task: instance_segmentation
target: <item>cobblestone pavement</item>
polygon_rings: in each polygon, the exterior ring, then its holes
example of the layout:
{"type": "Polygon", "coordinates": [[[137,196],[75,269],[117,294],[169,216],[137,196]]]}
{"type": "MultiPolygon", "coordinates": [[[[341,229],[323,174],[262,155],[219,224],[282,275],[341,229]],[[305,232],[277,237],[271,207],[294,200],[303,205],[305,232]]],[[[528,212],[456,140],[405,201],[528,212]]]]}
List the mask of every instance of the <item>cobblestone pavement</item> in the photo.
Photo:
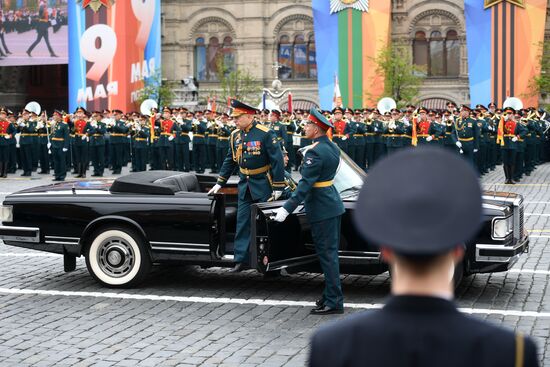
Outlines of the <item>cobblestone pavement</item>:
{"type": "MultiPolygon", "coordinates": [[[[322,275],[301,273],[278,279],[266,279],[252,271],[232,275],[220,268],[203,269],[193,266],[155,268],[145,283],[136,289],[115,291],[98,286],[87,273],[83,259],[78,259],[76,272],[64,273],[60,256],[0,245],[0,366],[150,366],[193,365],[216,366],[303,366],[307,361],[309,337],[321,324],[335,320],[342,316],[316,317],[308,315],[310,306],[322,289],[322,275]]],[[[522,193],[525,197],[526,228],[531,231],[531,252],[523,256],[511,272],[477,275],[465,278],[457,291],[457,302],[460,307],[476,309],[477,316],[523,332],[536,340],[543,365],[550,365],[550,292],[548,288],[550,273],[550,163],[540,167],[518,186],[501,185],[503,178],[501,167],[483,178],[485,188],[522,193]]],[[[386,273],[376,276],[343,276],[345,302],[363,308],[382,303],[389,293],[389,279],[386,273]]],[[[15,177],[0,181],[0,199],[10,192],[48,182],[51,178],[20,179],[15,177]]],[[[356,312],[370,312],[347,307],[346,315],[356,312]]]]}

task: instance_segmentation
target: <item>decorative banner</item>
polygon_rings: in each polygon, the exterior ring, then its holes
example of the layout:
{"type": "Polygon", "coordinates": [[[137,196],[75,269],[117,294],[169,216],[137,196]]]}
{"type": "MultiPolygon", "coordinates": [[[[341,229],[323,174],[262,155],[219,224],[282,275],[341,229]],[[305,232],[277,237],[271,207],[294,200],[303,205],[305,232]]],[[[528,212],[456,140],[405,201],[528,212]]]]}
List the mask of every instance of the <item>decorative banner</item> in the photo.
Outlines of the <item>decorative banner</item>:
{"type": "Polygon", "coordinates": [[[540,46],[544,39],[544,35],[547,0],[465,0],[466,31],[467,39],[471,105],[487,104],[493,100],[499,107],[509,95],[521,98],[525,107],[538,106],[538,96],[528,97],[530,93],[530,83],[540,72],[539,58],[540,46]]]}
{"type": "Polygon", "coordinates": [[[137,102],[140,92],[148,78],[160,79],[161,53],[160,26],[160,0],[69,0],[69,110],[73,111],[80,105],[89,110],[97,110],[118,108],[125,111],[138,110],[137,102]]]}
{"type": "Polygon", "coordinates": [[[334,81],[335,73],[339,78],[344,107],[359,108],[375,105],[384,92],[384,79],[376,74],[376,64],[374,60],[382,49],[387,46],[390,38],[391,0],[374,0],[369,3],[349,0],[337,0],[344,5],[349,5],[353,7],[335,5],[335,0],[312,0],[317,56],[318,80],[321,109],[330,109],[333,103],[334,81]],[[331,9],[343,9],[337,13],[331,14],[331,9]],[[368,12],[363,9],[362,4],[368,4],[368,12]]]}

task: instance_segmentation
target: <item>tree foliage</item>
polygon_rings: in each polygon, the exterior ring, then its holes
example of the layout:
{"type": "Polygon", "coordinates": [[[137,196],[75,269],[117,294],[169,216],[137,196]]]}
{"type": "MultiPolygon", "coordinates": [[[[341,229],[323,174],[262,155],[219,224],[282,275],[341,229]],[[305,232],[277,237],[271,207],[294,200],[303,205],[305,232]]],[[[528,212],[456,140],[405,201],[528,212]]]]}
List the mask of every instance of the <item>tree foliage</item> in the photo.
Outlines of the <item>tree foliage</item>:
{"type": "Polygon", "coordinates": [[[398,106],[401,107],[407,104],[416,104],[420,87],[426,74],[426,69],[413,64],[410,48],[404,44],[396,43],[391,43],[385,48],[381,50],[375,60],[377,74],[384,76],[385,83],[384,90],[384,95],[392,98],[396,101],[398,106]]]}
{"type": "Polygon", "coordinates": [[[252,75],[248,69],[233,67],[229,67],[220,61],[218,68],[220,77],[219,78],[222,96],[221,96],[223,100],[227,100],[227,98],[234,98],[249,104],[252,105],[256,105],[260,102],[261,98],[262,84],[252,75]]]}
{"type": "Polygon", "coordinates": [[[174,93],[170,84],[162,80],[162,75],[160,71],[156,71],[147,78],[143,89],[140,90],[137,100],[138,104],[141,104],[144,100],[148,99],[152,99],[156,101],[159,106],[170,106],[174,98],[174,93]]]}

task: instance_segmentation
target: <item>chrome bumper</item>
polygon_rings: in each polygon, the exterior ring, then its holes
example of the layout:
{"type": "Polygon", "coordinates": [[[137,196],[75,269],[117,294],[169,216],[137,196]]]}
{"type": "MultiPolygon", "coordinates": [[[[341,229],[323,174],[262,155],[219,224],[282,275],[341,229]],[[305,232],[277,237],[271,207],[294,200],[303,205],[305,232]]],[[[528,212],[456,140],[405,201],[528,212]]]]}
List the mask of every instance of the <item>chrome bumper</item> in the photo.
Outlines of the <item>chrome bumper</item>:
{"type": "Polygon", "coordinates": [[[513,246],[490,244],[476,244],[476,252],[475,254],[477,262],[506,263],[513,264],[518,260],[520,255],[525,252],[528,252],[529,248],[529,237],[525,237],[520,241],[519,241],[513,246]]]}
{"type": "Polygon", "coordinates": [[[6,241],[26,242],[33,243],[39,243],[40,237],[40,232],[39,228],[31,227],[24,227],[4,226],[0,226],[0,239],[6,241]]]}

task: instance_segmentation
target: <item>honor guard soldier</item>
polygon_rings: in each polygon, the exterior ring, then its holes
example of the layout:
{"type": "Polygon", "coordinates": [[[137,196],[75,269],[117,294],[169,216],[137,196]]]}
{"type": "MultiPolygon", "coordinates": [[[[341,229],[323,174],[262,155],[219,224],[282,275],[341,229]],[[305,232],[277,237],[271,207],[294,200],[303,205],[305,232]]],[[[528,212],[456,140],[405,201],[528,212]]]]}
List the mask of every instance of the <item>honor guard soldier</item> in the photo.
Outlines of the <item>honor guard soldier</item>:
{"type": "Polygon", "coordinates": [[[229,115],[225,113],[220,116],[221,121],[216,121],[217,127],[217,131],[218,139],[216,149],[216,166],[221,167],[226,156],[229,148],[229,139],[232,131],[228,125],[228,119],[229,115]]]}
{"type": "Polygon", "coordinates": [[[339,274],[339,259],[338,254],[340,238],[341,215],[345,212],[341,197],[333,184],[340,161],[340,148],[328,139],[326,132],[333,127],[332,123],[328,120],[316,109],[312,109],[306,127],[306,135],[314,142],[304,151],[304,162],[301,169],[302,177],[291,197],[284,204],[274,212],[274,221],[282,222],[303,202],[308,220],[310,224],[312,237],[325,279],[325,287],[322,297],[317,301],[316,306],[310,313],[316,315],[343,313],[343,298],[339,274]]]}
{"type": "Polygon", "coordinates": [[[177,126],[177,132],[176,130],[177,137],[175,141],[176,149],[176,169],[179,171],[188,172],[191,170],[190,149],[190,144],[191,140],[189,134],[192,130],[192,124],[193,114],[189,112],[184,112],[181,122],[177,126]]]}
{"type": "Polygon", "coordinates": [[[287,152],[288,156],[288,163],[284,165],[287,172],[291,172],[292,168],[296,163],[296,156],[294,148],[294,144],[293,140],[295,131],[296,133],[297,126],[295,122],[295,115],[290,115],[284,124],[286,132],[284,142],[284,146],[287,152]]]}
{"type": "Polygon", "coordinates": [[[35,144],[35,137],[37,137],[37,115],[33,112],[27,110],[23,110],[22,117],[18,125],[18,130],[20,133],[20,140],[19,142],[20,146],[21,160],[23,171],[22,176],[26,177],[32,175],[33,165],[33,144],[35,144]]]}
{"type": "MultiPolygon", "coordinates": [[[[161,130],[160,123],[160,118],[155,118],[152,131],[150,131],[149,159],[150,165],[150,170],[160,170],[160,150],[159,143],[161,130]]],[[[159,116],[154,116],[157,117],[159,116]]]]}
{"type": "Polygon", "coordinates": [[[206,147],[207,151],[206,158],[207,156],[208,165],[211,169],[211,173],[218,173],[216,149],[218,139],[217,130],[217,125],[215,121],[215,113],[210,110],[206,110],[205,115],[207,122],[207,126],[206,147]]]}
{"type": "Polygon", "coordinates": [[[535,155],[536,135],[537,124],[534,118],[536,118],[536,110],[532,109],[528,109],[526,118],[521,123],[526,127],[528,131],[525,138],[526,149],[525,150],[525,164],[524,173],[526,176],[530,176],[535,167],[534,159],[535,155]]]}
{"type": "Polygon", "coordinates": [[[254,108],[236,100],[231,100],[232,116],[236,118],[237,129],[230,136],[230,148],[221,168],[217,183],[207,194],[215,194],[224,186],[235,169],[239,169],[238,200],[236,230],[234,245],[234,257],[236,264],[232,272],[240,272],[246,267],[250,242],[251,212],[250,208],[253,203],[265,202],[272,196],[276,201],[280,196],[285,186],[284,177],[284,165],[282,152],[278,141],[272,130],[254,121],[254,116],[258,111],[254,108]]]}
{"type": "Polygon", "coordinates": [[[203,116],[202,112],[196,112],[196,118],[193,122],[193,156],[195,168],[196,173],[202,174],[205,170],[206,158],[207,153],[206,144],[206,134],[208,130],[207,123],[203,116]]]}
{"type": "Polygon", "coordinates": [[[453,152],[457,152],[457,144],[458,138],[457,133],[455,129],[455,123],[454,118],[450,110],[446,109],[443,113],[443,119],[442,121],[444,128],[443,147],[453,152]]]}
{"type": "Polygon", "coordinates": [[[475,112],[479,134],[479,150],[475,157],[476,164],[480,175],[488,173],[487,166],[487,154],[489,138],[489,127],[485,118],[485,114],[487,110],[484,105],[478,104],[476,107],[475,112]]]}
{"type": "Polygon", "coordinates": [[[348,144],[347,140],[349,136],[349,128],[346,122],[343,118],[345,110],[339,107],[337,107],[332,110],[333,120],[332,118],[333,132],[332,137],[334,143],[338,145],[347,155],[348,152],[348,144]]]}
{"type": "Polygon", "coordinates": [[[16,120],[13,111],[7,109],[7,118],[11,125],[12,125],[15,132],[10,139],[7,139],[9,143],[8,148],[9,159],[8,168],[8,173],[15,173],[17,168],[17,140],[15,136],[17,129],[16,120]]]}
{"type": "Polygon", "coordinates": [[[7,177],[9,160],[9,150],[10,140],[16,132],[15,127],[11,124],[7,118],[7,109],[4,107],[0,107],[0,177],[5,178],[7,177]]]}
{"type": "Polygon", "coordinates": [[[160,170],[174,170],[174,162],[173,158],[174,154],[174,143],[176,128],[172,119],[172,110],[168,107],[164,107],[162,117],[160,121],[160,128],[161,130],[158,144],[159,148],[160,170]]]}
{"type": "Polygon", "coordinates": [[[74,162],[77,173],[77,177],[82,178],[86,177],[86,171],[89,160],[89,135],[90,125],[87,119],[87,111],[83,107],[79,107],[75,112],[74,129],[75,140],[73,145],[74,153],[74,162]]]}
{"type": "Polygon", "coordinates": [[[38,149],[38,158],[40,165],[41,170],[40,170],[39,174],[48,174],[50,173],[49,148],[49,135],[48,133],[49,129],[48,125],[48,121],[46,121],[45,116],[39,116],[37,123],[38,149]]]}
{"type": "Polygon", "coordinates": [[[503,121],[499,125],[499,130],[496,143],[500,145],[501,150],[503,167],[505,175],[505,184],[514,184],[513,178],[514,178],[516,161],[517,145],[520,135],[520,134],[524,134],[523,130],[515,120],[515,110],[511,107],[506,107],[503,112],[502,117],[503,121]]]}
{"type": "Polygon", "coordinates": [[[371,110],[367,110],[368,116],[365,122],[365,156],[366,162],[368,167],[372,167],[374,163],[374,146],[375,136],[374,127],[374,123],[373,119],[374,115],[371,110]]]}
{"type": "Polygon", "coordinates": [[[137,172],[141,172],[146,171],[147,154],[147,150],[148,144],[150,137],[150,129],[148,121],[146,115],[138,117],[139,124],[136,128],[134,134],[134,139],[135,157],[134,161],[135,165],[134,170],[137,172]]]}
{"type": "Polygon", "coordinates": [[[416,122],[417,140],[418,146],[422,145],[426,145],[431,143],[433,139],[435,134],[438,134],[438,130],[436,126],[428,119],[427,114],[428,112],[426,108],[422,107],[417,111],[419,115],[416,122]]]}
{"type": "Polygon", "coordinates": [[[362,120],[362,113],[360,109],[356,109],[353,116],[350,120],[350,127],[353,132],[349,140],[348,144],[353,147],[353,153],[350,157],[357,165],[363,169],[365,169],[366,165],[365,158],[365,146],[366,142],[365,139],[366,127],[362,120]]]}
{"type": "Polygon", "coordinates": [[[277,109],[271,110],[269,120],[270,118],[269,128],[274,132],[278,142],[280,143],[281,147],[284,146],[286,134],[286,126],[280,121],[281,117],[281,111],[277,109]]]}
{"type": "Polygon", "coordinates": [[[466,105],[462,105],[460,112],[460,117],[456,121],[455,128],[457,132],[458,142],[459,142],[458,147],[463,151],[463,157],[473,164],[474,164],[474,154],[478,152],[479,148],[479,128],[476,120],[470,117],[472,111],[470,107],[466,105]]]}
{"type": "Polygon", "coordinates": [[[123,161],[123,145],[128,133],[129,129],[123,120],[123,112],[118,109],[114,109],[113,112],[115,121],[113,126],[111,130],[110,138],[111,142],[112,162],[112,174],[120,174],[122,169],[123,161]]]}
{"type": "Polygon", "coordinates": [[[51,137],[51,147],[54,172],[54,177],[53,181],[64,181],[67,173],[66,156],[68,154],[70,141],[69,138],[69,131],[70,129],[68,124],[65,120],[62,111],[55,110],[53,114],[53,119],[54,125],[52,126],[51,137]]]}
{"type": "Polygon", "coordinates": [[[453,301],[453,269],[463,261],[464,245],[475,236],[482,224],[482,192],[473,167],[453,153],[436,147],[419,147],[418,149],[400,151],[381,162],[371,171],[359,196],[353,218],[357,229],[366,242],[381,245],[381,255],[391,268],[391,296],[382,309],[358,313],[321,329],[313,335],[309,363],[310,367],[344,367],[375,366],[394,367],[411,366],[434,367],[490,366],[507,367],[538,367],[538,358],[535,344],[530,338],[461,312],[453,301]]]}
{"type": "Polygon", "coordinates": [[[90,137],[90,150],[93,169],[92,177],[103,177],[105,165],[105,135],[107,132],[107,126],[102,120],[102,115],[100,111],[93,111],[91,118],[90,127],[88,132],[90,137]]]}

